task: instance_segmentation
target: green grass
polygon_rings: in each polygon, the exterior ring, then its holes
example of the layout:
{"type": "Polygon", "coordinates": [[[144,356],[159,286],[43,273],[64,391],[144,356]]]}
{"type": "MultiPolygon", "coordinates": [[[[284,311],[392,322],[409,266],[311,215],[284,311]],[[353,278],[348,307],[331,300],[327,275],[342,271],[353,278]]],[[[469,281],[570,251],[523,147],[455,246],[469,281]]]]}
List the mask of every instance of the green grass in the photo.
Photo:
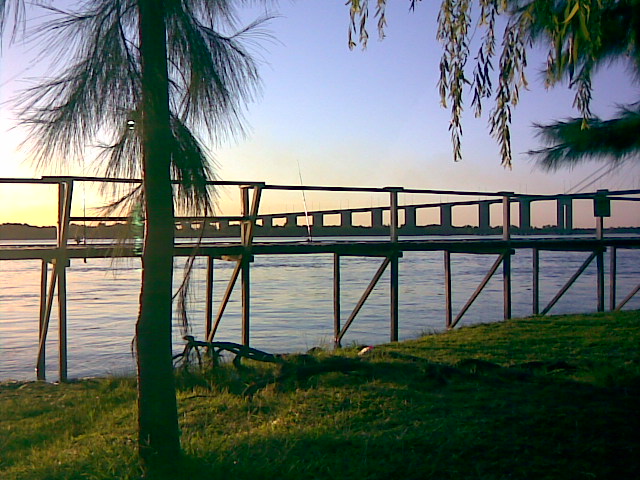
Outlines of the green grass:
{"type": "MultiPolygon", "coordinates": [[[[181,374],[178,394],[182,434],[184,478],[223,479],[424,479],[627,479],[640,478],[640,312],[531,318],[465,328],[406,342],[375,347],[370,355],[357,361],[357,348],[340,350],[338,359],[326,351],[313,358],[295,357],[319,366],[332,362],[356,363],[359,368],[349,373],[332,372],[268,383],[276,374],[274,367],[247,362],[240,372],[228,364],[206,373],[181,374]],[[241,394],[248,385],[266,385],[251,396],[241,394]]],[[[133,479],[141,476],[135,453],[135,383],[129,379],[99,379],[70,384],[18,383],[0,384],[0,479],[133,479]]]]}

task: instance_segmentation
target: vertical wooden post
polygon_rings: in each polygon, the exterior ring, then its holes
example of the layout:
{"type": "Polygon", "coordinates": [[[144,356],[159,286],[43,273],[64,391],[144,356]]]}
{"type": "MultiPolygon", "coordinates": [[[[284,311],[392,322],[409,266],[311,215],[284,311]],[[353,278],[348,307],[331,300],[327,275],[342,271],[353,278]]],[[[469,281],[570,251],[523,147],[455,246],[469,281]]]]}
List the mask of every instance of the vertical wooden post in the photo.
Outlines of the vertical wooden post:
{"type": "Polygon", "coordinates": [[[539,251],[536,247],[532,251],[532,272],[533,276],[532,283],[532,311],[533,315],[539,315],[539,251]]]}
{"type": "Polygon", "coordinates": [[[511,251],[507,251],[504,255],[503,262],[503,318],[506,320],[510,319],[512,315],[511,306],[511,296],[511,251]]]}
{"type": "Polygon", "coordinates": [[[514,194],[511,192],[499,192],[503,195],[502,197],[503,235],[502,234],[503,240],[510,240],[511,217],[510,197],[514,194]]]}
{"type": "Polygon", "coordinates": [[[42,318],[42,333],[39,340],[37,365],[42,364],[43,368],[42,373],[42,380],[46,379],[45,378],[44,362],[46,350],[46,343],[47,337],[55,290],[58,278],[57,272],[58,264],[54,259],[51,274],[51,279],[48,286],[48,292],[46,295],[46,302],[42,318]]]}
{"type": "Polygon", "coordinates": [[[340,281],[340,255],[334,252],[334,268],[333,291],[334,324],[334,348],[338,348],[341,347],[340,337],[341,325],[341,319],[340,288],[341,290],[340,281]]]}
{"type": "MultiPolygon", "coordinates": [[[[596,254],[597,278],[597,312],[603,312],[605,303],[604,294],[605,287],[604,284],[604,248],[598,247],[597,256],[596,254]]],[[[603,240],[604,223],[604,219],[601,215],[596,218],[596,236],[598,240],[603,240]]]]}
{"type": "MultiPolygon", "coordinates": [[[[245,217],[249,215],[250,210],[249,203],[249,186],[240,186],[241,196],[241,215],[245,217]]],[[[241,232],[241,242],[243,246],[247,247],[248,245],[249,221],[245,219],[241,222],[240,234],[241,232]]]]}
{"type": "Polygon", "coordinates": [[[67,330],[66,313],[66,269],[63,265],[58,271],[58,298],[59,328],[58,337],[59,343],[59,378],[60,382],[65,382],[67,379],[67,330]]]}
{"type": "Polygon", "coordinates": [[[213,299],[214,279],[214,257],[208,255],[207,260],[206,297],[205,312],[205,326],[206,338],[209,338],[212,329],[213,311],[213,305],[214,297],[213,299]]]}
{"type": "MultiPolygon", "coordinates": [[[[242,319],[242,345],[249,346],[250,340],[250,257],[249,253],[250,233],[250,220],[243,220],[241,228],[241,239],[242,243],[245,248],[240,260],[241,264],[241,283],[242,319]]],[[[241,186],[242,200],[242,216],[249,216],[249,187],[241,186]]]]}
{"type": "Polygon", "coordinates": [[[444,251],[445,289],[445,325],[447,330],[451,329],[452,321],[452,292],[451,269],[451,255],[450,251],[446,250],[444,251]]]}
{"type": "Polygon", "coordinates": [[[399,333],[399,256],[396,251],[391,255],[390,285],[390,341],[394,342],[398,341],[399,333]]]}
{"type": "Polygon", "coordinates": [[[597,312],[604,312],[605,301],[604,268],[604,250],[600,248],[596,256],[597,274],[597,312]]]}
{"type": "Polygon", "coordinates": [[[73,180],[65,180],[59,184],[59,198],[58,229],[56,269],[58,280],[57,291],[58,295],[59,347],[59,381],[64,383],[67,379],[67,325],[66,290],[66,267],[70,264],[66,254],[71,208],[73,185],[73,180]]]}
{"type": "Polygon", "coordinates": [[[398,191],[402,190],[398,187],[389,187],[390,195],[390,240],[393,244],[398,241],[398,191]]]}
{"type": "MultiPolygon", "coordinates": [[[[511,286],[511,258],[512,252],[510,248],[504,253],[503,264],[503,317],[506,320],[511,318],[512,303],[511,286]]],[[[502,192],[503,194],[502,200],[503,212],[503,240],[510,241],[511,213],[510,201],[512,193],[508,192],[502,192]]]]}
{"type": "MultiPolygon", "coordinates": [[[[47,307],[47,288],[48,266],[48,261],[43,259],[41,267],[41,279],[40,304],[39,327],[39,335],[38,339],[40,344],[43,340],[45,336],[46,317],[47,307]]],[[[46,380],[46,366],[45,351],[43,351],[41,355],[38,356],[36,368],[36,374],[37,380],[42,381],[46,380]]]]}
{"type": "Polygon", "coordinates": [[[242,344],[249,347],[250,339],[250,260],[243,254],[241,261],[241,278],[242,300],[242,344]]]}
{"type": "Polygon", "coordinates": [[[616,308],[617,272],[617,248],[614,246],[610,246],[610,261],[609,296],[609,309],[613,312],[616,308]]]}
{"type": "Polygon", "coordinates": [[[390,341],[394,342],[398,340],[399,324],[398,326],[399,290],[399,256],[395,246],[398,241],[398,192],[403,189],[398,187],[394,187],[390,189],[390,239],[393,245],[393,252],[389,258],[391,266],[390,273],[390,341]]]}
{"type": "Polygon", "coordinates": [[[596,237],[598,240],[602,240],[603,238],[604,222],[604,218],[599,216],[600,217],[596,217],[596,237]]]}

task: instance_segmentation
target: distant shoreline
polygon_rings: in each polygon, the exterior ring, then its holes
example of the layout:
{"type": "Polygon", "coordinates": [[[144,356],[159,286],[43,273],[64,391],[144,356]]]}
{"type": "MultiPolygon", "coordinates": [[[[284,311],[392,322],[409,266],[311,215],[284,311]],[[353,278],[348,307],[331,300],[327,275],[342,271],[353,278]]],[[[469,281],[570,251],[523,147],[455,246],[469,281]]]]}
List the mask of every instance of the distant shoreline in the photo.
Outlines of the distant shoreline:
{"type": "MultiPolygon", "coordinates": [[[[131,225],[121,222],[108,225],[104,224],[88,226],[80,224],[70,224],[69,239],[113,239],[131,237],[131,225]]],[[[443,227],[437,224],[411,227],[400,226],[398,234],[407,236],[426,235],[488,235],[501,233],[502,227],[481,228],[474,226],[463,226],[443,227]]],[[[5,223],[0,225],[0,240],[56,240],[56,226],[34,226],[27,224],[5,223]]],[[[375,227],[353,226],[349,227],[333,226],[324,226],[317,228],[311,227],[312,236],[388,236],[388,227],[375,227]]],[[[308,237],[308,230],[306,226],[283,226],[263,227],[256,224],[254,236],[277,237],[308,237]]],[[[512,226],[512,234],[542,235],[570,233],[567,229],[562,229],[555,226],[534,227],[521,232],[518,226],[512,226]]],[[[205,229],[204,238],[234,237],[240,234],[240,225],[231,225],[225,228],[205,229]]],[[[199,237],[201,233],[200,228],[194,228],[181,224],[175,231],[176,237],[183,238],[199,237]]],[[[605,229],[611,233],[640,233],[640,227],[616,227],[605,229]]],[[[588,234],[594,232],[594,228],[574,228],[569,231],[576,234],[588,234]]]]}

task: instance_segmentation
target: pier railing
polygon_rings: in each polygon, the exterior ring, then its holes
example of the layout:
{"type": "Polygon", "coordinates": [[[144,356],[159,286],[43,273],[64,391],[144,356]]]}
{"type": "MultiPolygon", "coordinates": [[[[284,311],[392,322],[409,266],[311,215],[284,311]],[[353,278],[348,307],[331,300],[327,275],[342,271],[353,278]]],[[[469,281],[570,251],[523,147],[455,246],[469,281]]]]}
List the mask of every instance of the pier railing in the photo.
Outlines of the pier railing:
{"type": "MultiPolygon", "coordinates": [[[[197,224],[203,234],[209,225],[217,234],[235,234],[235,238],[216,242],[204,241],[176,244],[175,256],[199,255],[207,258],[207,283],[204,321],[207,340],[212,342],[239,278],[242,302],[242,344],[250,344],[251,265],[255,255],[326,253],[334,256],[333,295],[334,344],[338,347],[366,301],[387,270],[389,271],[390,341],[398,341],[399,319],[399,261],[407,251],[442,251],[444,255],[445,303],[445,326],[452,329],[456,326],[502,265],[503,319],[511,318],[511,257],[519,249],[532,249],[532,314],[547,314],[595,259],[596,265],[596,311],[605,310],[605,282],[604,251],[610,250],[609,283],[609,309],[621,309],[640,289],[640,284],[617,303],[617,250],[621,248],[640,248],[640,234],[622,238],[605,235],[604,219],[611,215],[611,202],[640,202],[640,190],[605,191],[567,195],[524,195],[511,192],[481,192],[423,189],[280,185],[271,185],[261,182],[211,181],[211,188],[232,186],[240,188],[240,214],[207,217],[175,216],[176,227],[189,225],[189,231],[198,232],[192,226],[197,224]],[[268,191],[286,191],[375,194],[388,197],[386,204],[357,208],[265,213],[260,211],[263,194],[268,191]],[[589,254],[580,267],[544,308],[540,309],[539,289],[540,253],[546,251],[585,251],[589,254]],[[496,233],[495,227],[491,227],[491,205],[501,206],[500,235],[444,239],[410,237],[435,231],[419,225],[418,211],[438,208],[440,216],[439,234],[456,233],[453,224],[453,208],[465,206],[478,208],[478,234],[496,233]],[[451,256],[464,253],[497,255],[494,263],[460,311],[454,317],[451,256]],[[350,256],[379,257],[382,262],[345,322],[341,317],[341,258],[350,256]],[[331,236],[353,233],[352,216],[356,213],[370,213],[371,233],[378,235],[384,232],[388,238],[371,241],[312,239],[310,233],[304,241],[280,243],[256,241],[256,235],[291,233],[304,235],[304,229],[297,226],[299,217],[313,218],[314,232],[330,232],[331,236]],[[533,235],[531,204],[543,201],[556,203],[556,223],[553,239],[533,235]],[[593,230],[586,236],[574,236],[573,202],[586,199],[593,203],[593,230]],[[214,316],[213,269],[215,260],[233,261],[235,266],[214,316]],[[472,199],[442,202],[402,203],[400,198],[406,195],[452,196],[472,199]],[[340,215],[340,229],[324,228],[324,215],[340,215]],[[518,205],[518,226],[512,225],[512,207],[518,205]],[[285,227],[273,227],[273,219],[286,218],[285,227]],[[388,222],[383,222],[383,212],[388,212],[388,222]],[[404,212],[404,224],[400,224],[400,212],[404,212]],[[232,222],[237,222],[238,229],[229,228],[232,222]]],[[[36,371],[38,379],[45,379],[45,350],[54,297],[57,293],[60,380],[67,378],[66,270],[74,258],[140,255],[132,244],[117,249],[112,246],[78,242],[74,245],[69,242],[73,222],[128,222],[131,217],[72,215],[74,185],[79,182],[139,184],[140,180],[132,180],[89,177],[44,177],[40,179],[0,179],[0,184],[45,184],[58,186],[58,208],[55,247],[0,247],[0,260],[17,259],[38,259],[42,260],[39,325],[39,345],[36,371]]]]}

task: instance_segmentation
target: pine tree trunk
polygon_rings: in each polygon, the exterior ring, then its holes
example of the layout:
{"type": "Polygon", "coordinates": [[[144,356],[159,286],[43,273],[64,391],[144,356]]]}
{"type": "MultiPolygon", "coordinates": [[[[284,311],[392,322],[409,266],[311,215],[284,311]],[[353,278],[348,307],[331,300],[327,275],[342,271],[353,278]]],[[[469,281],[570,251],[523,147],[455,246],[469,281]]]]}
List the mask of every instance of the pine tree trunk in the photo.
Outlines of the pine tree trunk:
{"type": "Polygon", "coordinates": [[[142,261],[143,268],[139,318],[136,326],[136,338],[138,373],[139,451],[145,467],[152,470],[168,467],[180,457],[180,446],[171,345],[172,291],[174,228],[173,192],[171,183],[170,128],[165,15],[165,9],[163,0],[139,0],[140,51],[142,70],[142,95],[143,179],[146,213],[146,230],[144,250],[142,261]]]}

